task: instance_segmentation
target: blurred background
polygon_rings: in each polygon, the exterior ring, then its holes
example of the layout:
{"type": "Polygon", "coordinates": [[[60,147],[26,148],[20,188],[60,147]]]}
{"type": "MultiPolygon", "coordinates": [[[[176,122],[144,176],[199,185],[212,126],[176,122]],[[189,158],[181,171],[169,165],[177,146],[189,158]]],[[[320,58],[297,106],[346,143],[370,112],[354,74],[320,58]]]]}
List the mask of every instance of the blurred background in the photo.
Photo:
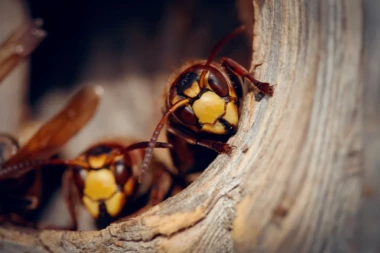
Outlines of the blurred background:
{"type": "MultiPolygon", "coordinates": [[[[217,40],[241,24],[244,17],[238,15],[236,2],[232,0],[218,1],[183,0],[179,1],[166,0],[128,1],[116,0],[106,1],[62,1],[32,0],[26,1],[2,0],[0,4],[0,40],[2,40],[26,18],[41,18],[44,22],[43,29],[47,31],[47,37],[32,55],[28,65],[26,61],[18,67],[0,87],[0,93],[3,97],[0,102],[0,115],[5,121],[0,122],[0,132],[10,133],[18,137],[21,143],[27,141],[39,126],[61,109],[78,87],[86,85],[100,85],[104,87],[105,92],[99,109],[92,121],[62,149],[61,156],[65,158],[73,158],[90,145],[104,138],[122,136],[148,140],[161,116],[162,97],[164,89],[168,84],[169,76],[189,60],[207,58],[212,47],[217,40]]],[[[249,35],[236,38],[225,46],[219,56],[229,56],[248,68],[251,56],[249,35]]],[[[60,179],[64,168],[46,172],[48,180],[44,192],[52,192],[60,183],[60,179]]],[[[63,203],[51,205],[56,210],[64,209],[63,203]]]]}
{"type": "MultiPolygon", "coordinates": [[[[100,1],[66,1],[62,3],[47,1],[27,1],[32,17],[41,17],[44,21],[48,36],[32,57],[29,90],[27,100],[31,110],[31,117],[42,121],[60,108],[62,103],[67,101],[67,97],[77,86],[98,84],[105,87],[105,95],[100,109],[93,121],[76,139],[81,143],[69,148],[69,156],[77,154],[80,148],[85,148],[89,143],[108,135],[125,135],[145,139],[149,138],[161,114],[161,99],[164,88],[167,84],[170,74],[190,59],[206,58],[213,44],[220,38],[241,24],[236,10],[235,1],[231,0],[215,3],[211,1],[129,1],[114,0],[106,2],[100,1]]],[[[247,37],[241,36],[224,47],[222,54],[230,56],[248,67],[250,54],[247,37]]]]}
{"type": "MultiPolygon", "coordinates": [[[[74,138],[62,150],[61,156],[73,158],[91,144],[105,137],[120,136],[131,136],[143,139],[148,139],[161,115],[162,91],[167,84],[169,76],[184,63],[190,59],[205,58],[216,41],[242,23],[252,23],[252,13],[244,13],[251,10],[250,1],[241,0],[207,1],[194,0],[170,1],[121,1],[111,0],[106,3],[98,0],[88,1],[0,0],[0,41],[4,41],[7,36],[28,18],[43,18],[48,36],[32,56],[30,61],[21,63],[0,86],[0,132],[15,134],[23,144],[43,121],[44,122],[61,108],[78,87],[85,85],[103,85],[105,92],[100,108],[93,120],[74,138]]],[[[380,3],[375,0],[363,1],[364,17],[363,77],[365,81],[365,140],[366,146],[365,161],[367,169],[364,182],[371,186],[366,191],[370,198],[365,198],[359,212],[359,222],[355,241],[360,252],[379,252],[378,240],[380,231],[377,220],[380,214],[379,181],[379,116],[377,104],[379,93],[379,61],[380,57],[379,42],[379,21],[380,3]]],[[[240,36],[224,47],[220,55],[232,57],[248,68],[250,60],[250,36],[240,36]]],[[[44,193],[48,194],[59,187],[62,170],[44,171],[48,174],[44,193]]],[[[61,211],[65,210],[63,203],[47,207],[48,213],[55,215],[60,212],[52,211],[53,206],[61,211]]]]}

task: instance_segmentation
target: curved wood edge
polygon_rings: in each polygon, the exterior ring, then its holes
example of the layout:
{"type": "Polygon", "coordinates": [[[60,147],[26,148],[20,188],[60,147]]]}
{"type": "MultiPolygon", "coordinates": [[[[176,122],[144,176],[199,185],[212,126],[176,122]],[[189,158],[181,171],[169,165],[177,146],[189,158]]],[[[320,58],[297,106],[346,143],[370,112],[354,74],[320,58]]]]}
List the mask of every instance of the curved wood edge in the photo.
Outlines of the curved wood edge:
{"type": "Polygon", "coordinates": [[[380,62],[380,52],[377,47],[380,43],[380,30],[378,25],[380,21],[379,11],[380,5],[380,1],[363,1],[364,30],[363,45],[363,70],[362,77],[364,85],[363,103],[364,107],[364,119],[363,123],[364,131],[364,160],[363,162],[365,170],[363,182],[363,197],[358,216],[357,229],[354,240],[356,246],[357,252],[380,252],[380,246],[377,239],[380,238],[380,227],[377,220],[380,215],[380,158],[379,154],[380,146],[380,115],[379,111],[380,105],[380,87],[379,83],[380,77],[380,73],[378,69],[380,62]]]}
{"type": "Polygon", "coordinates": [[[262,251],[269,252],[346,252],[353,247],[352,240],[361,193],[363,170],[362,162],[363,156],[362,123],[363,111],[363,84],[361,80],[361,71],[363,14],[361,3],[357,1],[332,1],[328,0],[315,2],[287,1],[258,1],[254,1],[256,21],[255,29],[253,66],[265,59],[262,66],[256,74],[258,78],[277,83],[274,100],[270,102],[260,123],[260,129],[252,146],[243,162],[250,163],[251,173],[246,176],[241,186],[244,190],[242,199],[237,206],[233,232],[236,252],[262,251]]]}
{"type": "Polygon", "coordinates": [[[133,219],[95,232],[57,232],[53,231],[23,232],[0,228],[3,249],[13,252],[29,251],[34,252],[104,252],[130,251],[149,252],[249,252],[255,250],[288,252],[331,251],[348,249],[360,198],[363,146],[361,134],[362,100],[362,84],[360,80],[362,37],[362,13],[360,4],[356,1],[337,1],[327,0],[305,4],[298,1],[283,2],[272,0],[265,1],[255,0],[254,53],[252,65],[264,62],[262,66],[256,69],[256,78],[277,84],[274,97],[256,104],[252,93],[247,95],[244,106],[240,131],[228,141],[238,147],[230,157],[221,155],[214,161],[200,178],[184,191],[133,219]]]}

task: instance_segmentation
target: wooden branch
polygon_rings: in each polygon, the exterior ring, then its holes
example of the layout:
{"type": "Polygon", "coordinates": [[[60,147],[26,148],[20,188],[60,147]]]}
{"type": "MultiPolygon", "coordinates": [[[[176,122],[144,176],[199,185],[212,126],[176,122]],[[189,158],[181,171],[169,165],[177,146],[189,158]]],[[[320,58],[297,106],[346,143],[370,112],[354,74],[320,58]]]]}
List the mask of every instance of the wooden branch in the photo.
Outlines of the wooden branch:
{"type": "Polygon", "coordinates": [[[239,132],[229,142],[238,147],[231,156],[220,155],[194,184],[175,196],[135,218],[120,224],[114,224],[101,231],[91,232],[66,232],[44,231],[22,232],[1,228],[0,233],[2,250],[9,252],[108,252],[127,251],[150,252],[250,252],[258,251],[271,252],[347,252],[351,246],[350,242],[360,199],[363,149],[361,120],[363,115],[362,100],[363,85],[360,80],[362,40],[362,11],[360,2],[352,0],[294,1],[254,0],[253,53],[252,70],[256,64],[265,63],[254,72],[257,79],[277,84],[274,97],[255,103],[252,92],[246,96],[239,132]]]}

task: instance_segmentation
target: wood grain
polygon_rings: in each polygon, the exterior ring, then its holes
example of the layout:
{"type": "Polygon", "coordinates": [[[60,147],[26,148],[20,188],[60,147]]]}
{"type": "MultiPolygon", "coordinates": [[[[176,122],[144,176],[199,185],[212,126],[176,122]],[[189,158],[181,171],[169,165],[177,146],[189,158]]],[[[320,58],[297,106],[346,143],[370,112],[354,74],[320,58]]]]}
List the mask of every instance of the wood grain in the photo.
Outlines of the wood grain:
{"type": "Polygon", "coordinates": [[[380,215],[380,158],[379,154],[380,146],[380,115],[379,111],[380,105],[380,74],[379,70],[380,54],[378,47],[380,43],[380,29],[378,25],[380,21],[379,11],[380,5],[379,1],[369,0],[371,1],[363,1],[364,25],[363,58],[363,74],[364,92],[363,97],[364,119],[363,123],[364,131],[364,168],[365,170],[363,182],[363,197],[358,216],[358,224],[355,239],[355,247],[358,252],[368,253],[375,252],[380,252],[380,245],[377,240],[380,238],[380,225],[376,221],[380,215]]]}
{"type": "Polygon", "coordinates": [[[356,1],[329,1],[309,2],[291,1],[281,4],[276,1],[255,1],[256,33],[254,48],[256,52],[252,66],[265,58],[265,63],[258,76],[262,79],[277,82],[276,95],[269,105],[262,117],[257,135],[251,149],[246,153],[247,167],[252,168],[251,173],[245,177],[242,186],[245,190],[242,200],[237,207],[237,218],[234,224],[234,236],[237,252],[246,252],[251,250],[275,252],[346,252],[351,246],[355,217],[359,204],[363,169],[361,165],[363,156],[362,129],[362,94],[363,86],[361,82],[362,16],[360,3],[356,1]]]}
{"type": "Polygon", "coordinates": [[[228,142],[238,147],[230,157],[221,155],[216,159],[196,182],[182,192],[135,218],[120,224],[114,224],[102,231],[88,232],[57,232],[51,231],[17,232],[13,229],[0,228],[1,248],[9,252],[108,252],[128,251],[149,252],[341,252],[354,251],[352,246],[357,213],[360,202],[363,173],[363,84],[362,80],[363,12],[361,2],[352,0],[294,1],[254,0],[254,14],[252,18],[254,39],[253,44],[252,72],[256,63],[265,63],[254,71],[258,79],[276,84],[274,97],[255,103],[253,93],[246,96],[239,132],[228,142]]]}

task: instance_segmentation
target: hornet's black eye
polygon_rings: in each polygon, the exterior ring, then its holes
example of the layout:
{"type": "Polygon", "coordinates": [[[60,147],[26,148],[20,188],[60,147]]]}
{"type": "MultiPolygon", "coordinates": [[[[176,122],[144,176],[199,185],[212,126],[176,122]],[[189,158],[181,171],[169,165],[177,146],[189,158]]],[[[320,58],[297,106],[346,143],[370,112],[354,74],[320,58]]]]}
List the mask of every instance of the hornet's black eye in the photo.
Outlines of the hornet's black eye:
{"type": "Polygon", "coordinates": [[[177,89],[177,93],[180,95],[184,95],[185,90],[186,90],[191,87],[194,82],[198,82],[199,80],[199,76],[196,72],[190,71],[181,75],[176,85],[177,89]]]}
{"type": "Polygon", "coordinates": [[[106,145],[98,145],[100,146],[96,146],[87,151],[88,154],[92,156],[97,156],[105,154],[109,154],[112,150],[113,149],[106,145]]]}
{"type": "Polygon", "coordinates": [[[128,168],[124,161],[124,159],[119,159],[121,160],[117,160],[114,164],[114,174],[116,181],[117,184],[120,185],[124,185],[130,177],[131,173],[130,169],[128,168]]]}
{"type": "Polygon", "coordinates": [[[210,73],[208,77],[208,83],[210,87],[215,93],[221,97],[224,97],[229,95],[229,91],[227,83],[225,78],[219,71],[215,70],[212,70],[208,73],[210,73]]]}

